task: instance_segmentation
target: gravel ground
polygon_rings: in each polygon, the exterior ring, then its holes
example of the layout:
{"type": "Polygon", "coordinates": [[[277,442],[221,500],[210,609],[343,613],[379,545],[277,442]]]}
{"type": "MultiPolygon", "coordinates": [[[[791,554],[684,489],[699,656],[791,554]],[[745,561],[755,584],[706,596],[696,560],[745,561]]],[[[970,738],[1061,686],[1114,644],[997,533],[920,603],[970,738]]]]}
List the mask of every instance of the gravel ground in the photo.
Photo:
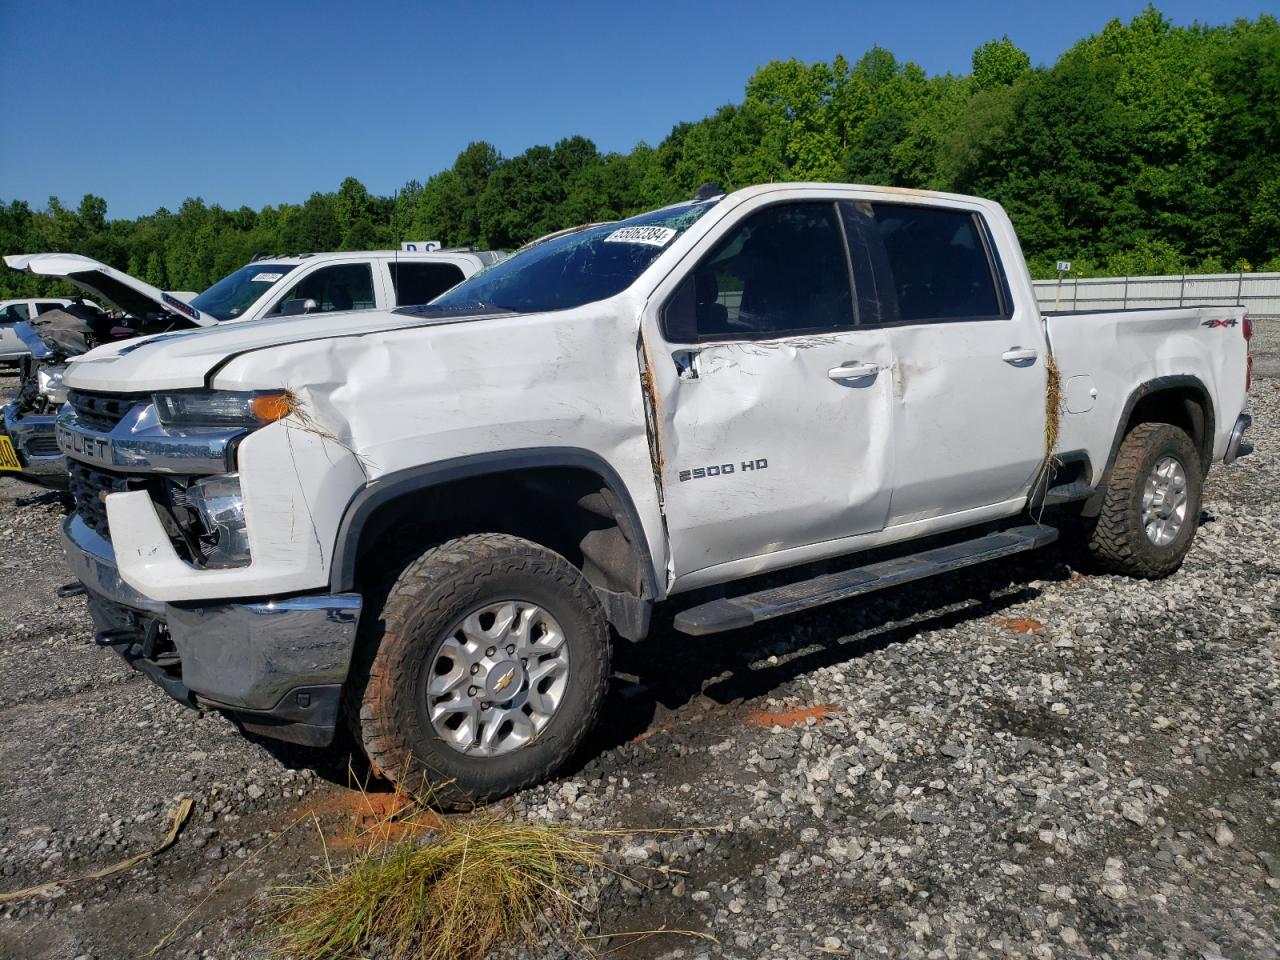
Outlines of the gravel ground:
{"type": "MultiPolygon", "coordinates": [[[[1082,575],[1049,551],[703,642],[662,630],[645,646],[619,650],[618,675],[600,732],[565,778],[516,797],[516,816],[634,832],[607,840],[616,871],[581,892],[598,932],[671,928],[702,931],[719,942],[661,935],[621,948],[618,957],[1229,957],[1280,957],[1280,497],[1280,324],[1259,324],[1252,457],[1210,473],[1200,532],[1182,571],[1160,583],[1082,575]]],[[[53,598],[63,574],[56,538],[60,499],[8,479],[0,481],[0,578],[7,601],[0,639],[0,891],[81,875],[157,846],[180,799],[193,798],[196,810],[173,848],[119,875],[0,904],[0,955],[49,958],[140,956],[191,912],[191,918],[160,956],[263,958],[270,951],[262,891],[323,862],[314,827],[294,828],[313,812],[329,836],[348,834],[363,802],[349,786],[348,757],[248,740],[221,716],[184,710],[93,643],[83,600],[53,598]]],[[[580,951],[547,943],[546,958],[580,951]]]]}

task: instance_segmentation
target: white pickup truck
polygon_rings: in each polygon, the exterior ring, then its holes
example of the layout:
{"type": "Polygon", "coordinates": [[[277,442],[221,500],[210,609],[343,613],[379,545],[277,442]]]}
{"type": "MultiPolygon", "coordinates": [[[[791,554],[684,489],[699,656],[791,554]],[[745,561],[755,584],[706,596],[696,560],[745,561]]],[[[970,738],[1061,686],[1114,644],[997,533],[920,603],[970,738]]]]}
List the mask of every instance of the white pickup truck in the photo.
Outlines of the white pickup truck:
{"type": "Polygon", "coordinates": [[[715,195],[542,241],[476,276],[424,307],[243,324],[95,350],[69,365],[70,406],[58,425],[77,505],[64,530],[67,559],[87,591],[100,642],[115,648],[182,702],[227,711],[249,730],[324,745],[344,715],[376,768],[455,804],[499,796],[548,776],[569,756],[595,721],[607,683],[612,635],[643,639],[655,603],[676,603],[675,630],[704,636],[1044,545],[1056,539],[1046,506],[1082,516],[1092,552],[1108,569],[1149,578],[1176,570],[1196,533],[1205,471],[1245,453],[1249,323],[1240,309],[1224,307],[1041,315],[1012,225],[1000,205],[973,197],[834,184],[774,184],[715,195]]]}
{"type": "MultiPolygon", "coordinates": [[[[425,303],[500,258],[501,252],[458,250],[421,252],[377,251],[260,256],[199,294],[167,292],[96,260],[75,254],[51,253],[5,256],[5,263],[12,269],[62,280],[107,300],[132,318],[116,332],[116,339],[128,339],[146,333],[314,313],[393,309],[402,305],[425,303]]],[[[37,384],[34,372],[27,371],[31,386],[4,407],[0,444],[0,475],[7,473],[47,486],[64,487],[67,467],[54,439],[54,413],[66,401],[58,363],[45,363],[37,384]]],[[[16,358],[29,352],[16,335],[12,334],[16,358]]],[[[0,361],[5,360],[5,328],[0,323],[0,361]]],[[[70,301],[48,301],[31,307],[57,307],[70,301]]],[[[28,319],[14,306],[14,318],[28,319]]]]}

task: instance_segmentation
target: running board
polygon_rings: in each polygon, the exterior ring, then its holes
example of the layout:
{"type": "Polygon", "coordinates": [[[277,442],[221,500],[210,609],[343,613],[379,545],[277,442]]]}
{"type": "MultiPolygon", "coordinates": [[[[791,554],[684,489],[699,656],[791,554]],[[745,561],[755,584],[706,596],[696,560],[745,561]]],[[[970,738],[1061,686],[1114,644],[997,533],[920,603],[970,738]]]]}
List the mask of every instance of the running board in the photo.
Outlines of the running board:
{"type": "Polygon", "coordinates": [[[1056,528],[1038,524],[1018,527],[955,544],[731,598],[722,598],[687,609],[675,616],[674,629],[686,634],[700,636],[746,627],[759,622],[1037,548],[1053,543],[1059,536],[1056,528]]]}

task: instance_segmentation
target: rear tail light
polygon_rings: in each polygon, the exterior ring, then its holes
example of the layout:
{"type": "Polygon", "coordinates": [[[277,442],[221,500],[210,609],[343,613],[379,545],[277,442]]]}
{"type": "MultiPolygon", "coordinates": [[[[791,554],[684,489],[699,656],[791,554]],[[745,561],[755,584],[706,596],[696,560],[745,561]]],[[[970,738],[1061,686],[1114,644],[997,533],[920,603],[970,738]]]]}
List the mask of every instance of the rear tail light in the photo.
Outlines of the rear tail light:
{"type": "Polygon", "coordinates": [[[1253,325],[1252,321],[1246,312],[1243,316],[1243,320],[1242,327],[1244,339],[1248,342],[1251,341],[1253,334],[1253,325]]]}

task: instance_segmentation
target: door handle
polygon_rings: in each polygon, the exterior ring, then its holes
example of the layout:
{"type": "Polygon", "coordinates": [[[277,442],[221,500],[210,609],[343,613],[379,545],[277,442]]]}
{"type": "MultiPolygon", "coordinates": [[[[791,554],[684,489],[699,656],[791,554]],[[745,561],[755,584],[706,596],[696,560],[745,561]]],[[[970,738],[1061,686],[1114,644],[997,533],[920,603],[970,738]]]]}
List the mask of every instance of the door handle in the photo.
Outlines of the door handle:
{"type": "Polygon", "coordinates": [[[1004,352],[1001,356],[1002,360],[1013,365],[1032,365],[1039,355],[1035,349],[1017,347],[1016,346],[1004,352]]]}
{"type": "Polygon", "coordinates": [[[828,377],[834,381],[861,379],[873,377],[879,372],[879,367],[872,363],[860,363],[855,361],[831,368],[828,372],[828,377]]]}

